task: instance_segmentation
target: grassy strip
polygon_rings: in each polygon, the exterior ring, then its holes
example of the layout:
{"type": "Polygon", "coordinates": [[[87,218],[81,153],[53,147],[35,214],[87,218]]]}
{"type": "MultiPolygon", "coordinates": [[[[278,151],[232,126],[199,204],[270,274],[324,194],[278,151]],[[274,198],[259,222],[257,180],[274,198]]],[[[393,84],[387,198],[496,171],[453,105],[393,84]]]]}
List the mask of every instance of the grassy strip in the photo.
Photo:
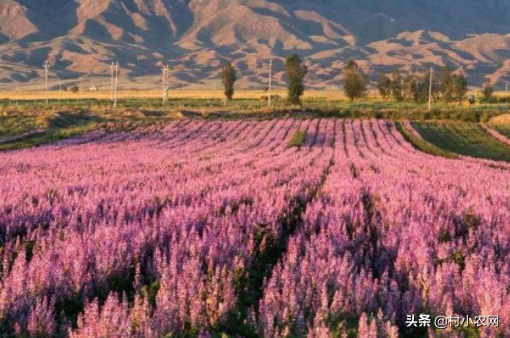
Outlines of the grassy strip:
{"type": "Polygon", "coordinates": [[[460,157],[455,154],[432,145],[425,141],[419,138],[414,135],[403,126],[401,122],[396,122],[395,124],[397,129],[402,135],[406,141],[410,143],[414,148],[420,151],[436,156],[452,159],[457,159],[460,157]]]}
{"type": "Polygon", "coordinates": [[[65,113],[63,112],[46,116],[41,116],[37,118],[37,122],[38,126],[43,128],[39,132],[29,133],[25,135],[21,134],[18,138],[14,137],[12,141],[0,143],[0,151],[5,150],[15,150],[42,145],[77,136],[91,131],[97,128],[98,124],[101,120],[98,118],[83,112],[73,113],[65,113]]]}
{"type": "Polygon", "coordinates": [[[181,118],[174,112],[162,112],[130,110],[116,111],[100,111],[74,110],[72,111],[34,112],[24,112],[12,113],[0,117],[0,151],[14,150],[38,146],[55,142],[61,140],[79,136],[101,128],[107,132],[128,131],[141,127],[160,126],[167,124],[171,120],[181,118]],[[31,134],[30,129],[42,130],[31,134]],[[1,142],[2,138],[8,142],[1,142]]]}
{"type": "Polygon", "coordinates": [[[36,135],[40,135],[44,133],[44,130],[37,129],[35,130],[34,130],[19,134],[15,136],[7,137],[9,138],[0,139],[0,145],[2,144],[6,144],[15,142],[28,138],[32,137],[36,135]]]}
{"type": "Polygon", "coordinates": [[[94,125],[87,126],[67,129],[53,130],[32,135],[22,138],[14,142],[0,144],[0,151],[15,150],[39,146],[52,143],[69,138],[76,137],[86,133],[95,130],[94,125]]]}
{"type": "Polygon", "coordinates": [[[510,139],[510,125],[491,125],[490,127],[492,128],[501,134],[510,139]]]}
{"type": "Polygon", "coordinates": [[[289,148],[296,147],[301,147],[304,143],[306,139],[307,135],[307,132],[305,131],[297,130],[289,142],[288,146],[289,148]]]}
{"type": "Polygon", "coordinates": [[[270,118],[283,117],[287,115],[310,117],[371,118],[383,118],[395,120],[408,119],[416,121],[439,120],[446,120],[470,122],[486,122],[496,116],[502,115],[508,112],[508,104],[475,105],[471,107],[450,105],[442,103],[436,103],[430,112],[426,105],[409,102],[401,103],[379,100],[371,100],[348,102],[339,94],[330,98],[304,98],[302,106],[298,107],[287,104],[285,100],[275,101],[271,107],[267,107],[267,102],[256,98],[236,99],[230,102],[228,107],[224,107],[221,98],[171,98],[164,107],[160,99],[152,98],[126,98],[119,100],[117,109],[111,109],[111,100],[101,99],[82,99],[51,100],[47,106],[42,101],[26,100],[15,101],[0,100],[0,118],[4,113],[19,112],[38,112],[51,113],[57,111],[70,111],[85,110],[98,114],[108,111],[121,115],[126,109],[137,110],[151,110],[163,114],[173,111],[189,111],[198,117],[214,119],[232,119],[248,117],[253,118],[270,118]]]}
{"type": "Polygon", "coordinates": [[[36,129],[37,129],[37,120],[36,116],[15,116],[0,116],[0,139],[5,139],[14,137],[18,135],[24,134],[36,129]]]}
{"type": "Polygon", "coordinates": [[[510,146],[495,138],[482,128],[479,124],[467,123],[438,122],[432,123],[415,123],[413,125],[428,143],[445,150],[454,153],[477,158],[510,162],[510,146]]]}

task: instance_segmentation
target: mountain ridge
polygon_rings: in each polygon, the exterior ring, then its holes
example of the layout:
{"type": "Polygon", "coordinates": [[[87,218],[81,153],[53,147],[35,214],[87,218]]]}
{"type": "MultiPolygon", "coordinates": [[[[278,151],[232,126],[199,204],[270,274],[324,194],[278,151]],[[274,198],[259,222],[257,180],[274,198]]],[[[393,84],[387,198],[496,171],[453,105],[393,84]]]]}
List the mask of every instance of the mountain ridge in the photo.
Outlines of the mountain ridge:
{"type": "Polygon", "coordinates": [[[302,56],[310,66],[309,83],[316,86],[340,86],[341,70],[346,60],[353,58],[359,60],[362,68],[374,78],[378,71],[397,67],[403,71],[414,72],[434,65],[438,67],[447,64],[466,73],[473,84],[480,85],[487,76],[495,82],[509,82],[510,34],[510,3],[499,0],[489,0],[482,3],[475,0],[454,0],[446,2],[437,0],[322,0],[207,0],[3,0],[0,4],[0,82],[6,84],[16,81],[25,82],[40,76],[42,62],[46,60],[53,64],[52,76],[67,79],[108,75],[108,64],[118,59],[123,66],[125,76],[131,80],[158,73],[158,66],[169,62],[173,67],[171,75],[176,83],[199,84],[217,80],[222,61],[232,60],[241,73],[244,83],[263,83],[267,72],[267,59],[275,58],[276,81],[283,79],[283,58],[294,51],[302,56]]]}

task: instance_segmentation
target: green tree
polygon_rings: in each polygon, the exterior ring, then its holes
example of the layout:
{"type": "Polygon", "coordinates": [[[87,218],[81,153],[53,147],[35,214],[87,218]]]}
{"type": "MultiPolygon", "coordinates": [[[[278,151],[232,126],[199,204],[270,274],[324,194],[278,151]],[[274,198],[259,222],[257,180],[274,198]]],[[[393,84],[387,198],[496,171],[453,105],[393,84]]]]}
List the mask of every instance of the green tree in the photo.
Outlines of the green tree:
{"type": "MultiPolygon", "coordinates": [[[[428,102],[429,96],[431,70],[426,70],[426,71],[412,75],[407,75],[404,80],[404,91],[407,99],[414,101],[416,103],[423,103],[428,102]]],[[[433,77],[432,88],[432,97],[434,101],[436,101],[440,86],[438,79],[435,77],[433,77]]]]}
{"type": "Polygon", "coordinates": [[[392,82],[390,78],[384,72],[380,72],[377,85],[377,88],[381,97],[385,99],[391,95],[392,89],[392,82]]]}
{"type": "Polygon", "coordinates": [[[234,87],[235,83],[237,80],[237,73],[231,62],[228,62],[223,65],[222,70],[222,82],[224,86],[224,94],[226,98],[228,101],[232,100],[232,99],[234,95],[234,87]]]}
{"type": "Polygon", "coordinates": [[[419,74],[407,74],[404,79],[403,83],[404,93],[406,100],[410,101],[419,102],[421,97],[421,93],[423,92],[423,82],[419,74]]]}
{"type": "Polygon", "coordinates": [[[404,100],[403,91],[403,80],[401,75],[398,69],[396,68],[395,68],[392,73],[391,80],[391,94],[394,100],[398,102],[402,102],[404,100]]]}
{"type": "Polygon", "coordinates": [[[415,76],[409,73],[404,76],[402,83],[403,83],[402,88],[403,92],[403,96],[406,101],[409,101],[413,99],[413,83],[415,80],[415,76]]]}
{"type": "Polygon", "coordinates": [[[468,91],[468,82],[464,75],[465,74],[459,73],[461,74],[454,75],[452,82],[453,90],[453,98],[461,104],[462,104],[464,98],[468,91]]]}
{"type": "Polygon", "coordinates": [[[344,68],[344,74],[343,72],[344,82],[344,92],[347,97],[352,101],[358,98],[362,98],[367,93],[368,77],[359,70],[357,63],[353,60],[349,60],[344,68]]]}
{"type": "MultiPolygon", "coordinates": [[[[432,70],[432,98],[435,103],[439,100],[439,95],[441,91],[441,83],[440,78],[438,78],[432,70]]],[[[427,88],[428,90],[430,86],[430,81],[431,69],[430,69],[425,72],[424,73],[425,78],[426,76],[427,88]]],[[[428,100],[428,93],[427,95],[427,102],[428,100]]]]}
{"type": "Polygon", "coordinates": [[[428,101],[429,95],[430,75],[429,71],[424,73],[415,75],[411,85],[413,98],[414,102],[419,103],[424,103],[428,101]]]}
{"type": "Polygon", "coordinates": [[[449,66],[445,66],[441,68],[440,79],[440,90],[442,97],[442,99],[446,102],[451,102],[454,98],[455,85],[455,76],[452,72],[449,66]]]}
{"type": "Polygon", "coordinates": [[[494,90],[492,83],[490,79],[487,79],[487,80],[482,91],[483,100],[486,102],[490,101],[491,100],[493,96],[494,90]]]}
{"type": "Polygon", "coordinates": [[[286,69],[286,73],[289,81],[288,84],[288,99],[289,103],[294,104],[301,104],[301,96],[304,94],[305,88],[303,83],[304,79],[308,72],[308,68],[299,57],[297,54],[293,54],[287,58],[285,63],[286,69]]]}

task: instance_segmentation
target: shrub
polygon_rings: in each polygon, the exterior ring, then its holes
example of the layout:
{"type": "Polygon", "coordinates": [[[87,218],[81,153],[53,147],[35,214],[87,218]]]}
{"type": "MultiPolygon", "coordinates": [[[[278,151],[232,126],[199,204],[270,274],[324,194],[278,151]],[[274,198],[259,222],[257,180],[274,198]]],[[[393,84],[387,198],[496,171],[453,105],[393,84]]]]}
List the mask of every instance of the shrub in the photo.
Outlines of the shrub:
{"type": "Polygon", "coordinates": [[[294,147],[300,147],[303,145],[305,141],[307,136],[307,132],[305,131],[297,130],[289,142],[288,146],[289,148],[294,147]]]}
{"type": "Polygon", "coordinates": [[[491,102],[491,101],[493,97],[494,89],[492,85],[492,83],[490,79],[489,78],[486,82],[482,91],[482,101],[485,102],[491,102]]]}
{"type": "Polygon", "coordinates": [[[480,120],[481,123],[485,123],[489,122],[490,118],[491,118],[489,113],[485,112],[484,111],[481,115],[480,120]]]}

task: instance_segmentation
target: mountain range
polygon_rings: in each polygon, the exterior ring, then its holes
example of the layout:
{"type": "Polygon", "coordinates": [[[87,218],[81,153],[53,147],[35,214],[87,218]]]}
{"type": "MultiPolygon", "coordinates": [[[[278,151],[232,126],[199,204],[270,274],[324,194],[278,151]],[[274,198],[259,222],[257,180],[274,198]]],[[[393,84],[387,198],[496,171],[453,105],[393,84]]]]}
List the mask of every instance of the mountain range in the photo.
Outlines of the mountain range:
{"type": "Polygon", "coordinates": [[[319,87],[336,87],[341,85],[341,70],[347,60],[355,59],[374,81],[379,71],[389,71],[395,67],[405,72],[415,72],[432,66],[436,68],[447,65],[466,74],[472,85],[481,85],[486,77],[502,87],[510,78],[510,1],[503,0],[213,0],[0,0],[0,87],[11,86],[13,82],[26,83],[41,78],[43,62],[47,60],[52,65],[51,78],[66,81],[104,77],[107,83],[110,62],[120,61],[123,81],[155,84],[162,64],[172,65],[171,78],[173,84],[206,85],[218,81],[221,64],[230,59],[239,71],[243,86],[263,84],[268,73],[268,59],[274,59],[275,82],[284,83],[284,57],[297,52],[309,66],[308,85],[319,87]]]}

